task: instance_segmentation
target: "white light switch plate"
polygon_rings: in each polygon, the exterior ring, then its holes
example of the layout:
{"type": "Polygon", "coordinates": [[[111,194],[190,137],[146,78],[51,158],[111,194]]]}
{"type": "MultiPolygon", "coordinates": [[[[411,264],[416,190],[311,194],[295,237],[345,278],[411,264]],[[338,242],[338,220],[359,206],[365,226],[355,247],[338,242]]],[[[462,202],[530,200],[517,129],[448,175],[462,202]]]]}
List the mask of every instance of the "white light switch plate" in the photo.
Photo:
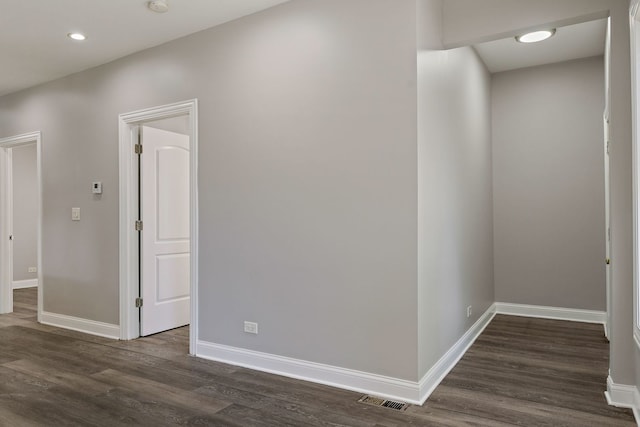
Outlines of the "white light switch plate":
{"type": "Polygon", "coordinates": [[[72,213],[71,217],[72,221],[80,221],[80,209],[79,207],[76,207],[72,208],[72,213]]]}

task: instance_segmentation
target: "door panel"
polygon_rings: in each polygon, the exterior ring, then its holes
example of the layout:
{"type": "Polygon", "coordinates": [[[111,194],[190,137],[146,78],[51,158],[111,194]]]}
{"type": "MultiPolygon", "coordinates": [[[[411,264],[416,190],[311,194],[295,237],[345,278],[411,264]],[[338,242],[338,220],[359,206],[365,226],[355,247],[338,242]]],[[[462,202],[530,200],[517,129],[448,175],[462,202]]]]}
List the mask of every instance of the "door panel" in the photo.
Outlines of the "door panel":
{"type": "Polygon", "coordinates": [[[189,297],[189,281],[183,278],[189,278],[190,256],[187,252],[186,254],[161,255],[156,257],[156,269],[157,303],[165,303],[189,297]]]}
{"type": "Polygon", "coordinates": [[[141,310],[141,335],[145,336],[189,324],[190,293],[189,180],[189,136],[143,126],[141,126],[143,151],[140,164],[140,187],[141,218],[143,222],[143,229],[141,233],[141,295],[143,299],[141,310]]]}
{"type": "Polygon", "coordinates": [[[186,148],[172,146],[159,148],[156,152],[157,187],[157,237],[158,241],[178,240],[189,241],[189,161],[188,138],[186,148]],[[182,207],[187,208],[176,208],[176,205],[182,207]],[[185,170],[187,175],[183,176],[185,170]]]}

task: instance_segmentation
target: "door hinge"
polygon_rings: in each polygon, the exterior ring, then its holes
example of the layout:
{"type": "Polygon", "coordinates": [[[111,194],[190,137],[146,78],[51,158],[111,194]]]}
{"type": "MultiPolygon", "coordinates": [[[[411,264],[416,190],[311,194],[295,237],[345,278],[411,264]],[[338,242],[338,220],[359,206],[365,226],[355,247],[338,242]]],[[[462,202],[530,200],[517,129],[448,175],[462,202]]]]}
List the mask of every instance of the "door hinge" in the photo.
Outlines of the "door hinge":
{"type": "Polygon", "coordinates": [[[136,144],[135,143],[134,148],[135,154],[139,154],[138,155],[142,154],[143,151],[142,144],[138,144],[140,143],[136,144]]]}
{"type": "Polygon", "coordinates": [[[135,230],[138,231],[142,231],[143,229],[143,221],[139,220],[136,220],[135,223],[135,230]]]}
{"type": "Polygon", "coordinates": [[[138,308],[142,307],[143,305],[143,299],[141,298],[136,298],[135,303],[135,307],[138,308]]]}

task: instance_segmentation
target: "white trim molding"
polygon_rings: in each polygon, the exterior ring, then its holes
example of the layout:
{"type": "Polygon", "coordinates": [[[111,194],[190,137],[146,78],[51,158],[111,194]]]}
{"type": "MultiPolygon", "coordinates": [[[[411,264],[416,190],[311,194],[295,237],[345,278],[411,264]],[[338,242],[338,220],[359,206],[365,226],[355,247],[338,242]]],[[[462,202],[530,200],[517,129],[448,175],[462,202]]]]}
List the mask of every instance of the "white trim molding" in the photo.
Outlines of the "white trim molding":
{"type": "Polygon", "coordinates": [[[207,359],[292,378],[326,385],[367,394],[373,394],[384,398],[404,401],[413,404],[422,405],[448,372],[452,369],[489,323],[495,314],[495,309],[492,305],[481,317],[429,371],[419,382],[405,380],[349,369],[265,353],[201,341],[197,341],[196,356],[207,359]]]}
{"type": "Polygon", "coordinates": [[[139,295],[139,271],[138,236],[133,227],[134,221],[138,219],[138,180],[137,161],[133,146],[137,141],[139,126],[150,121],[187,115],[190,132],[190,281],[190,354],[195,354],[198,331],[198,181],[198,99],[192,99],[182,102],[150,108],[119,115],[119,176],[120,212],[119,221],[120,245],[119,249],[120,283],[120,339],[129,340],[140,337],[139,318],[139,308],[135,308],[135,300],[139,295]]]}
{"type": "Polygon", "coordinates": [[[418,399],[419,391],[417,382],[393,378],[365,372],[265,353],[201,341],[198,341],[196,356],[206,359],[287,377],[326,385],[353,391],[372,394],[389,399],[397,399],[419,405],[418,399]]]}
{"type": "Polygon", "coordinates": [[[40,323],[48,325],[93,335],[119,340],[120,329],[119,325],[110,324],[96,321],[43,311],[41,315],[40,323]]]}
{"type": "Polygon", "coordinates": [[[602,311],[586,310],[566,308],[541,306],[520,304],[495,302],[496,314],[501,314],[528,317],[542,318],[560,320],[588,323],[606,324],[606,312],[602,311]]]}
{"type": "Polygon", "coordinates": [[[496,312],[495,304],[493,304],[474,324],[439,360],[427,373],[420,381],[420,404],[424,403],[444,378],[455,366],[488,325],[495,316],[496,312]]]}
{"type": "Polygon", "coordinates": [[[638,13],[640,0],[631,0],[630,5],[630,39],[631,75],[632,121],[632,186],[633,252],[634,256],[633,269],[633,329],[637,344],[640,337],[640,267],[637,255],[640,250],[640,151],[639,143],[640,131],[640,106],[639,102],[640,94],[640,26],[638,13]]]}
{"type": "Polygon", "coordinates": [[[607,390],[604,394],[608,404],[613,406],[632,409],[637,424],[640,426],[640,393],[637,387],[629,385],[623,385],[614,383],[614,382],[610,375],[607,379],[607,390]]]}
{"type": "Polygon", "coordinates": [[[10,195],[10,186],[11,148],[32,144],[36,144],[36,157],[38,206],[37,233],[37,283],[38,287],[37,308],[37,317],[40,322],[43,304],[42,245],[42,210],[43,187],[42,182],[42,133],[37,131],[4,138],[0,138],[0,249],[0,313],[9,313],[13,311],[13,286],[11,254],[11,245],[9,237],[12,233],[10,221],[12,214],[10,195]]]}
{"type": "Polygon", "coordinates": [[[38,285],[38,279],[28,279],[30,280],[25,280],[13,281],[12,283],[12,287],[14,290],[19,289],[31,288],[39,286],[38,285]]]}

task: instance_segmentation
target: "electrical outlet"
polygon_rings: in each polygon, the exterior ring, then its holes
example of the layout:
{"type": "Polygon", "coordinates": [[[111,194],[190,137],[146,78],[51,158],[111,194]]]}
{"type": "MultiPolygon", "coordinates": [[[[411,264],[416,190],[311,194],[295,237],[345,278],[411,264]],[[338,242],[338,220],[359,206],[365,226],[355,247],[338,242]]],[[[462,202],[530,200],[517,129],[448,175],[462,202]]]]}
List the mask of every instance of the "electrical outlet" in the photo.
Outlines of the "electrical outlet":
{"type": "Polygon", "coordinates": [[[250,322],[246,321],[244,323],[244,332],[254,334],[258,334],[258,324],[254,322],[250,322]]]}
{"type": "Polygon", "coordinates": [[[470,306],[472,305],[468,306],[466,311],[467,317],[467,318],[471,317],[472,313],[472,306],[470,306]]]}
{"type": "Polygon", "coordinates": [[[28,269],[28,273],[35,273],[37,272],[37,268],[35,267],[29,267],[28,269]]]}

